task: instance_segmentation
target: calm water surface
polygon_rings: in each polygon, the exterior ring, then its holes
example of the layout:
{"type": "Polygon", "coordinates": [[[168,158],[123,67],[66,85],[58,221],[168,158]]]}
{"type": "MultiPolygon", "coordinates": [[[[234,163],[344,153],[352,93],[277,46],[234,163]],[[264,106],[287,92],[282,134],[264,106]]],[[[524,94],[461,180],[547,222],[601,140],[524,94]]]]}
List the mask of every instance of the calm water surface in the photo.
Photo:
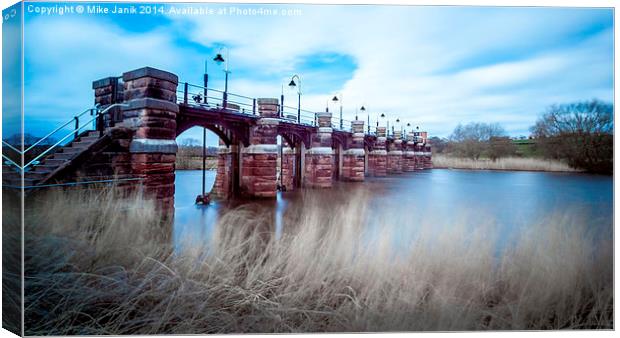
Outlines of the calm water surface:
{"type": "MultiPolygon", "coordinates": [[[[492,223],[504,238],[513,231],[534,224],[554,212],[570,212],[586,219],[590,227],[602,229],[605,235],[609,234],[613,223],[613,180],[611,176],[562,173],[449,170],[444,168],[424,171],[380,178],[371,178],[363,183],[338,183],[334,189],[340,192],[352,192],[361,187],[371,192],[369,206],[373,211],[368,220],[369,228],[379,224],[382,217],[390,217],[391,231],[401,238],[411,236],[414,224],[426,222],[449,226],[467,219],[469,223],[492,223]]],[[[214,232],[218,218],[228,207],[222,203],[215,203],[208,206],[198,206],[194,204],[195,198],[200,192],[202,175],[201,171],[176,171],[176,182],[174,238],[177,247],[188,241],[200,243],[208,241],[214,232]]],[[[258,202],[259,208],[274,212],[274,230],[277,237],[282,231],[282,215],[288,208],[304,208],[300,191],[279,194],[277,200],[258,202]]],[[[207,171],[207,188],[212,187],[215,177],[215,171],[207,171]]],[[[333,198],[333,194],[327,191],[313,190],[305,193],[322,194],[327,198],[333,198]]],[[[336,211],[345,202],[333,199],[329,207],[336,211]]]]}

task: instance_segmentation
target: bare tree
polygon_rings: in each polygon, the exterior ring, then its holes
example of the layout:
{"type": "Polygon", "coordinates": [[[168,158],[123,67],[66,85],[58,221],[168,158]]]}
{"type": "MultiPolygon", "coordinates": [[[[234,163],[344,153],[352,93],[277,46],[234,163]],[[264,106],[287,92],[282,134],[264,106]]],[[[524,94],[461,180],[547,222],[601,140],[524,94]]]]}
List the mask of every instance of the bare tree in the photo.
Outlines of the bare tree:
{"type": "Polygon", "coordinates": [[[433,152],[438,153],[443,153],[446,148],[448,141],[448,140],[444,138],[440,138],[436,136],[434,136],[429,139],[429,142],[432,146],[433,152]]]}
{"type": "Polygon", "coordinates": [[[450,151],[458,156],[466,157],[474,159],[478,159],[482,155],[489,150],[490,140],[495,137],[500,137],[506,134],[504,129],[498,123],[492,124],[473,122],[466,125],[459,124],[454,130],[449,139],[449,145],[450,151]]]}
{"type": "Polygon", "coordinates": [[[609,173],[613,172],[613,105],[594,99],[594,100],[549,106],[531,129],[542,152],[548,157],[567,160],[570,166],[594,172],[609,173]]]}
{"type": "Polygon", "coordinates": [[[489,141],[488,156],[494,161],[502,157],[512,156],[516,155],[517,148],[513,142],[509,137],[505,136],[492,136],[489,141]]]}

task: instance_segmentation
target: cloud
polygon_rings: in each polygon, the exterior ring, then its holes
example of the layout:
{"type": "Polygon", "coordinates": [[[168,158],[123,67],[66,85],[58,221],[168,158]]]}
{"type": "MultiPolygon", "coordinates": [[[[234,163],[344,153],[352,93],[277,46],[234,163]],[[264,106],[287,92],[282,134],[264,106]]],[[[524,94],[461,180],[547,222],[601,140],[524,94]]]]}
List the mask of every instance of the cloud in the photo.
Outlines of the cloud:
{"type": "MultiPolygon", "coordinates": [[[[548,8],[492,8],[470,7],[238,5],[244,8],[301,9],[300,16],[169,16],[165,23],[150,30],[134,30],[129,17],[85,20],[61,18],[36,18],[29,20],[26,29],[28,79],[26,87],[32,120],[55,117],[59,122],[67,113],[92,103],[91,80],[148,65],[175,72],[184,81],[200,84],[203,61],[211,58],[223,44],[230,48],[231,92],[254,97],[279,97],[283,84],[294,73],[300,74],[305,89],[302,98],[303,108],[321,112],[334,92],[342,92],[345,119],[354,119],[356,107],[367,106],[372,122],[379,112],[420,126],[434,135],[447,136],[459,122],[490,121],[501,123],[513,135],[525,135],[541,111],[549,104],[597,97],[611,101],[613,93],[613,19],[611,10],[548,8]]],[[[219,88],[224,86],[222,73],[210,67],[210,84],[219,88]]],[[[287,105],[296,105],[296,94],[284,88],[287,105]]]]}

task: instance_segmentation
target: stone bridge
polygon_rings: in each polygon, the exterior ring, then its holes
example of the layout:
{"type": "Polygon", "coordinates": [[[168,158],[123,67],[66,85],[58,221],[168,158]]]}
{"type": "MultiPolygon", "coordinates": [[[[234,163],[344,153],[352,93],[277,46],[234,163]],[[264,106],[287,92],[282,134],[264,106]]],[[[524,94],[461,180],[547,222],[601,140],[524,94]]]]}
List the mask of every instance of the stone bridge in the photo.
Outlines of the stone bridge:
{"type": "MultiPolygon", "coordinates": [[[[121,77],[109,77],[94,82],[95,103],[104,108],[116,103],[124,103],[99,117],[97,125],[98,137],[88,134],[89,142],[75,142],[85,144],[64,161],[58,160],[65,151],[61,150],[41,162],[43,166],[56,159],[59,165],[46,173],[39,183],[114,178],[140,178],[140,183],[147,193],[157,197],[163,204],[173,204],[175,165],[177,148],[176,137],[194,126],[205,127],[220,137],[216,179],[212,194],[222,199],[236,196],[274,198],[277,192],[278,136],[282,138],[281,167],[281,185],[290,191],[301,187],[318,188],[330,188],[335,180],[361,182],[368,176],[382,176],[431,168],[431,152],[425,133],[409,132],[405,137],[398,129],[388,136],[386,126],[369,127],[361,120],[352,121],[345,129],[333,125],[331,112],[318,112],[306,123],[284,117],[280,100],[271,98],[251,99],[246,107],[242,108],[236,104],[219,101],[215,104],[206,104],[188,90],[188,84],[179,84],[178,77],[171,73],[147,67],[124,73],[121,77]]],[[[203,89],[205,102],[208,96],[207,89],[203,89]]],[[[43,172],[35,168],[34,173],[43,172]]]]}

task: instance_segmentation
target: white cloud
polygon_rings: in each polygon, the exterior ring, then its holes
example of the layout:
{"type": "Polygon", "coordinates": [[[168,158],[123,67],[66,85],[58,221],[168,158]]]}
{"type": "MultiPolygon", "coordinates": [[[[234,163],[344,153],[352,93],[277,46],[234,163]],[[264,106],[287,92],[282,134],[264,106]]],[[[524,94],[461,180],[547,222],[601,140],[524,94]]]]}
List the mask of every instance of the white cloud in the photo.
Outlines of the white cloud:
{"type": "MultiPolygon", "coordinates": [[[[279,97],[284,75],[299,72],[296,68],[306,57],[320,53],[332,53],[352,56],[357,66],[351,78],[337,88],[344,96],[345,118],[353,119],[356,106],[365,105],[372,114],[383,112],[427,129],[431,134],[445,136],[460,122],[479,121],[501,122],[512,135],[524,134],[542,110],[551,103],[591,98],[612,99],[613,38],[611,29],[584,40],[579,29],[602,19],[588,10],[516,8],[401,7],[361,6],[304,6],[301,17],[171,17],[173,24],[145,33],[129,33],[106,21],[57,20],[53,30],[49,30],[50,20],[34,19],[27,27],[31,66],[38,74],[28,86],[32,110],[53,114],[56,109],[71,109],[92,103],[91,80],[148,65],[175,72],[185,81],[199,81],[204,56],[180,46],[176,40],[181,37],[208,48],[222,42],[230,47],[230,59],[232,70],[231,91],[253,97],[279,97]],[[250,70],[243,77],[236,69],[250,70]],[[260,74],[260,81],[252,74],[260,74]]],[[[302,96],[303,108],[322,111],[333,89],[302,96]]],[[[320,73],[301,74],[305,85],[321,82],[320,73]]],[[[296,105],[296,94],[286,91],[287,105],[296,105]]],[[[211,72],[214,85],[221,83],[221,74],[211,72]]]]}

